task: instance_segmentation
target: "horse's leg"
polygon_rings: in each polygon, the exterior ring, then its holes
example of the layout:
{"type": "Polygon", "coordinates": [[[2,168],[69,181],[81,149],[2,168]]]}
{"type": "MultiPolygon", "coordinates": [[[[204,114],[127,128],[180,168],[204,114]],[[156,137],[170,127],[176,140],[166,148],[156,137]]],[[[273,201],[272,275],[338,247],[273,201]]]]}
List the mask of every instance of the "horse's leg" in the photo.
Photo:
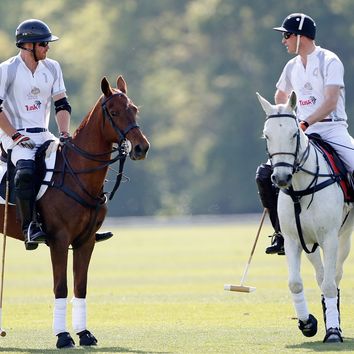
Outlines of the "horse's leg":
{"type": "Polygon", "coordinates": [[[323,243],[324,267],[324,279],[321,287],[323,295],[322,296],[322,302],[324,317],[326,332],[323,342],[341,342],[343,341],[340,329],[339,317],[338,300],[338,293],[336,281],[336,267],[338,252],[338,237],[335,232],[331,234],[328,234],[323,243]]]}
{"type": "Polygon", "coordinates": [[[320,251],[318,247],[315,252],[307,254],[306,252],[306,255],[308,259],[313,266],[315,270],[316,280],[319,287],[320,289],[321,287],[323,282],[324,274],[324,270],[320,251]]]}
{"type": "Polygon", "coordinates": [[[74,297],[72,300],[72,325],[80,340],[80,345],[85,346],[97,345],[97,340],[91,332],[87,330],[86,300],[88,268],[95,242],[94,237],[91,237],[89,241],[77,248],[74,248],[73,255],[74,288],[74,297]]]}
{"type": "Polygon", "coordinates": [[[300,271],[301,261],[301,253],[302,249],[298,242],[286,236],[285,239],[285,252],[287,260],[288,265],[289,279],[289,288],[292,294],[293,301],[296,313],[299,321],[298,324],[299,329],[301,330],[304,336],[310,337],[314,336],[317,332],[317,321],[315,317],[309,313],[303,289],[303,283],[301,277],[300,271]]]}
{"type": "Polygon", "coordinates": [[[57,348],[66,348],[73,347],[75,344],[72,338],[66,328],[66,319],[67,297],[68,292],[67,285],[67,268],[68,248],[67,244],[54,240],[50,242],[50,248],[53,272],[54,292],[55,298],[53,316],[53,332],[58,338],[56,344],[57,348]]]}

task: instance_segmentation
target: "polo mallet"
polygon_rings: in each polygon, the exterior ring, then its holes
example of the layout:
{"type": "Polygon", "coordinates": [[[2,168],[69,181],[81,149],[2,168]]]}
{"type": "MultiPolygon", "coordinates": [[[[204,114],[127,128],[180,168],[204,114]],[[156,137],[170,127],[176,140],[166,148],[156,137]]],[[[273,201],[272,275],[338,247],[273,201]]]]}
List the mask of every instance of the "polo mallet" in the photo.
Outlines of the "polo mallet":
{"type": "MultiPolygon", "coordinates": [[[[10,164],[8,162],[7,166],[6,177],[5,200],[4,212],[3,229],[3,238],[2,261],[1,273],[0,292],[0,336],[4,337],[6,336],[6,332],[2,327],[2,312],[3,296],[4,280],[5,258],[6,245],[6,241],[8,218],[9,191],[9,166],[10,164]]],[[[8,161],[11,161],[11,154],[12,150],[8,149],[8,161]]]]}
{"type": "Polygon", "coordinates": [[[267,211],[264,209],[260,222],[256,236],[250,256],[244,270],[243,275],[241,279],[240,285],[238,285],[224,284],[224,290],[231,291],[239,292],[243,292],[247,293],[252,292],[256,290],[256,288],[254,287],[245,286],[243,285],[248,272],[249,267],[254,253],[256,246],[265,217],[267,211]]]}

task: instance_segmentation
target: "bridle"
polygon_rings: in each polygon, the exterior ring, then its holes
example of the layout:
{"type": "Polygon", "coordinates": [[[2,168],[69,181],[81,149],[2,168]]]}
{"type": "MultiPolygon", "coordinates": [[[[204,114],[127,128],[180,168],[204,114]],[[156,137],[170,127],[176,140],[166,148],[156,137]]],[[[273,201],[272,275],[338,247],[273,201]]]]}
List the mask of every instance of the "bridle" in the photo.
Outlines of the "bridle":
{"type": "Polygon", "coordinates": [[[112,94],[112,95],[107,98],[102,97],[101,104],[103,115],[103,121],[108,120],[119,137],[118,140],[118,147],[114,147],[112,150],[97,154],[90,153],[80,148],[69,139],[63,144],[62,151],[63,164],[62,169],[53,172],[59,172],[61,176],[59,184],[55,184],[54,181],[42,183],[59,189],[80,204],[85,207],[97,210],[98,206],[106,201],[106,196],[94,196],[85,188],[78,176],[77,175],[91,173],[103,169],[111,165],[117,161],[119,161],[119,168],[114,187],[110,193],[109,200],[112,200],[115,193],[119,187],[123,176],[123,170],[128,152],[126,142],[126,136],[131,130],[136,128],[140,130],[139,124],[133,123],[129,124],[123,131],[118,127],[108,110],[106,105],[109,100],[116,96],[125,96],[122,92],[112,94]],[[67,154],[70,149],[82,157],[89,160],[94,161],[99,163],[99,165],[93,168],[78,170],[73,169],[67,155],[67,154]],[[65,185],[64,180],[66,174],[69,174],[73,178],[77,185],[90,201],[87,201],[77,193],[65,185]],[[115,157],[107,159],[106,157],[113,153],[118,153],[115,157]]]}
{"type": "MultiPolygon", "coordinates": [[[[268,146],[267,149],[266,147],[268,156],[271,162],[272,168],[279,167],[288,167],[292,168],[292,172],[293,174],[299,170],[306,160],[308,156],[309,152],[309,144],[304,153],[300,159],[298,157],[300,146],[300,128],[298,127],[295,134],[296,140],[296,146],[294,152],[282,152],[284,151],[276,152],[271,154],[268,150],[268,146]],[[271,159],[277,155],[289,155],[294,157],[294,163],[292,164],[285,162],[280,162],[273,164],[271,159]]],[[[266,117],[266,121],[272,118],[277,118],[288,117],[294,119],[297,125],[297,117],[293,114],[277,113],[279,114],[271,114],[266,117]]]]}
{"type": "Polygon", "coordinates": [[[129,131],[136,128],[140,130],[140,128],[138,124],[134,123],[129,124],[123,131],[117,126],[107,108],[107,102],[109,102],[112,98],[117,96],[120,97],[125,97],[124,93],[118,92],[120,93],[115,93],[110,96],[107,98],[103,97],[102,100],[101,107],[102,105],[103,114],[104,118],[109,120],[113,128],[119,137],[118,145],[119,144],[120,145],[125,139],[129,131]]]}

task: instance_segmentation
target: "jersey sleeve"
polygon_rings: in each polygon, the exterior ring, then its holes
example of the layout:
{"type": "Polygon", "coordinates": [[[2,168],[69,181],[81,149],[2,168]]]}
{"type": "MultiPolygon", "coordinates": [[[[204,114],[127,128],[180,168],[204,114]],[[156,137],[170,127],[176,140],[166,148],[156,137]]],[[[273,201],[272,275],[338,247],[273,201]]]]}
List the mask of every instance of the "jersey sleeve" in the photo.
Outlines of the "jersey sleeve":
{"type": "Polygon", "coordinates": [[[52,96],[54,96],[64,92],[66,92],[62,71],[60,66],[58,62],[55,62],[55,69],[56,73],[55,78],[53,83],[52,92],[52,96]]]}
{"type": "Polygon", "coordinates": [[[4,66],[0,66],[0,99],[3,101],[5,99],[6,93],[6,87],[7,77],[7,73],[4,66]]]}
{"type": "Polygon", "coordinates": [[[328,62],[328,63],[325,68],[324,79],[324,84],[325,86],[332,85],[337,85],[341,87],[342,89],[344,86],[344,67],[341,61],[337,59],[333,59],[328,62]]]}

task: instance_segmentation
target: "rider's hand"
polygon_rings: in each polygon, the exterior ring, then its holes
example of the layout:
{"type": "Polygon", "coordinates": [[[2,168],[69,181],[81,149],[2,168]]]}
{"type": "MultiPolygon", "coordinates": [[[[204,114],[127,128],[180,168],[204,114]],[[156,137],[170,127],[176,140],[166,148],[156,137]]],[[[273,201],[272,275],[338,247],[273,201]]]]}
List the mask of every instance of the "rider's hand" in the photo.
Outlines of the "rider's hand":
{"type": "Polygon", "coordinates": [[[309,127],[309,123],[306,121],[300,121],[299,126],[302,130],[303,131],[305,132],[308,127],[309,127]]]}
{"type": "Polygon", "coordinates": [[[69,133],[67,132],[60,132],[59,139],[59,143],[62,147],[70,138],[71,140],[71,137],[69,133]]]}
{"type": "Polygon", "coordinates": [[[15,144],[25,148],[33,149],[36,145],[34,141],[30,138],[27,136],[20,134],[22,133],[17,132],[11,137],[15,144]]]}

